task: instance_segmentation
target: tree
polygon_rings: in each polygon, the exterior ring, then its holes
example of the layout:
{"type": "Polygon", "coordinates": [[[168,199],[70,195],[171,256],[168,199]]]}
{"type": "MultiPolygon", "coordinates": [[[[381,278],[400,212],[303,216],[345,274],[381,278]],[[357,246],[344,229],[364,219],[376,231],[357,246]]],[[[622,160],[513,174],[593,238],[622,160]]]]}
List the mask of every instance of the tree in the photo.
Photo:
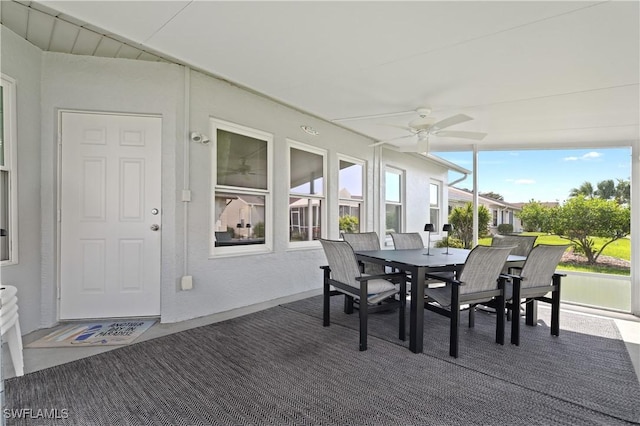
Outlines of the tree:
{"type": "Polygon", "coordinates": [[[482,192],[484,193],[479,193],[479,195],[484,197],[494,199],[500,201],[504,201],[504,197],[501,195],[497,193],[491,192],[482,192]]]}
{"type": "Polygon", "coordinates": [[[550,217],[548,208],[544,206],[539,202],[532,199],[526,204],[522,208],[520,212],[516,213],[516,217],[520,219],[526,232],[534,232],[538,231],[543,232],[547,232],[550,227],[549,221],[550,217]]]}
{"type": "Polygon", "coordinates": [[[630,204],[630,180],[617,179],[618,181],[616,188],[616,193],[615,198],[618,203],[628,205],[630,204]]]}
{"type": "Polygon", "coordinates": [[[349,233],[353,233],[359,231],[359,220],[356,216],[348,215],[344,215],[339,218],[339,228],[341,232],[349,233]]]}
{"type": "Polygon", "coordinates": [[[597,184],[597,190],[595,191],[595,195],[600,198],[605,200],[614,199],[616,195],[616,190],[614,181],[611,179],[607,180],[603,180],[597,184]]]}
{"type": "Polygon", "coordinates": [[[596,198],[589,199],[584,196],[580,195],[566,201],[564,205],[551,210],[552,229],[555,234],[571,241],[580,251],[584,252],[589,264],[595,264],[602,251],[611,243],[630,234],[630,209],[619,204],[615,201],[596,198]],[[608,240],[599,248],[595,247],[594,237],[600,237],[608,240]]]}
{"type": "Polygon", "coordinates": [[[576,197],[581,195],[585,197],[586,198],[593,198],[595,194],[594,188],[593,187],[591,183],[587,181],[584,181],[578,188],[574,188],[570,190],[570,192],[569,196],[572,197],[576,197]]]}
{"type": "MultiPolygon", "coordinates": [[[[463,207],[457,207],[453,209],[449,216],[449,222],[453,225],[454,229],[452,236],[462,241],[465,248],[470,249],[473,241],[473,207],[472,203],[468,203],[463,207]]],[[[488,210],[485,206],[480,205],[478,208],[478,230],[481,237],[486,235],[491,216],[488,210]]]]}

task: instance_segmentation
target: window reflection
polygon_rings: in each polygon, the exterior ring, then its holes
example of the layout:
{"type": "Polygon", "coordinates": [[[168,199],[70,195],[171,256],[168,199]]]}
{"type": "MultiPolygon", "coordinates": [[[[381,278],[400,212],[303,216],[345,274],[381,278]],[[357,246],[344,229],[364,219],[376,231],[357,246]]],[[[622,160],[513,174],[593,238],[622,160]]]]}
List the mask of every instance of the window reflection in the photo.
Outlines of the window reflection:
{"type": "Polygon", "coordinates": [[[270,212],[269,159],[271,136],[255,130],[234,125],[229,127],[226,123],[213,121],[215,128],[214,134],[215,164],[215,187],[212,203],[212,226],[210,240],[213,254],[240,253],[263,249],[271,243],[265,239],[270,238],[271,226],[267,221],[270,212]],[[258,247],[242,249],[242,246],[263,245],[258,247]]]}
{"type": "Polygon", "coordinates": [[[344,160],[340,160],[339,183],[339,228],[340,232],[353,233],[360,232],[362,221],[361,215],[363,202],[363,165],[350,162],[344,160]]]}
{"type": "Polygon", "coordinates": [[[215,246],[220,247],[238,245],[264,244],[265,238],[265,197],[240,193],[216,193],[215,198],[215,214],[217,218],[215,225],[215,246]]]}
{"type": "Polygon", "coordinates": [[[259,189],[267,189],[267,142],[262,140],[220,129],[217,129],[216,151],[217,155],[217,185],[259,189]]]}

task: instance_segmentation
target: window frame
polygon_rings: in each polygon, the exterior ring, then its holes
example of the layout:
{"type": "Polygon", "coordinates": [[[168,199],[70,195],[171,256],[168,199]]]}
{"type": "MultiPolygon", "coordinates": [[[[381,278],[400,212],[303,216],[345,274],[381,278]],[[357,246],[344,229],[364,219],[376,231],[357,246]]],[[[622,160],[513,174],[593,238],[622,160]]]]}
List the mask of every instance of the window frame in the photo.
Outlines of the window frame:
{"type": "Polygon", "coordinates": [[[286,201],[286,212],[287,210],[286,220],[287,240],[289,249],[316,248],[320,248],[320,242],[316,240],[295,241],[291,241],[290,228],[291,224],[290,220],[291,216],[290,198],[295,197],[315,199],[320,201],[320,238],[327,238],[327,198],[328,176],[328,166],[327,162],[328,154],[327,150],[290,139],[287,139],[287,149],[286,153],[288,190],[286,201]],[[321,195],[307,194],[293,192],[291,186],[291,149],[296,149],[318,155],[322,156],[323,167],[323,183],[321,195]]]}
{"type": "Polygon", "coordinates": [[[210,131],[211,149],[210,154],[211,172],[209,240],[209,259],[214,258],[272,252],[273,248],[273,229],[274,225],[273,216],[273,134],[246,126],[215,118],[210,118],[210,131]],[[217,178],[218,161],[217,156],[217,129],[265,141],[267,149],[266,158],[267,162],[266,189],[249,188],[226,185],[218,185],[217,178]],[[263,244],[215,246],[216,209],[215,203],[216,193],[224,193],[241,194],[264,197],[265,203],[264,213],[265,235],[263,244]]]}
{"type": "Polygon", "coordinates": [[[384,202],[383,221],[385,240],[385,245],[389,245],[392,244],[390,235],[387,233],[386,218],[387,206],[391,205],[400,206],[399,219],[400,229],[395,231],[399,233],[404,231],[405,227],[406,201],[405,191],[406,179],[406,171],[397,167],[385,165],[383,172],[384,174],[384,202]],[[387,200],[387,173],[392,173],[398,175],[400,179],[398,191],[399,191],[399,201],[391,201],[387,200]]]}
{"type": "MultiPolygon", "coordinates": [[[[362,190],[361,188],[362,196],[362,200],[359,202],[360,206],[360,220],[358,232],[363,232],[367,229],[366,224],[366,216],[367,196],[366,189],[368,188],[367,183],[367,164],[366,160],[361,159],[341,154],[337,154],[338,174],[337,202],[338,214],[338,221],[340,217],[340,205],[341,201],[354,201],[352,200],[344,199],[340,197],[341,184],[340,179],[340,162],[343,161],[351,163],[355,165],[360,165],[362,168],[362,190]]],[[[341,233],[338,222],[338,235],[342,234],[341,233]]]]}
{"type": "Polygon", "coordinates": [[[7,235],[9,239],[8,259],[0,261],[0,266],[5,266],[18,264],[18,198],[17,193],[18,189],[17,178],[17,100],[16,91],[17,85],[16,80],[4,74],[0,74],[0,78],[3,94],[2,98],[3,124],[4,133],[3,137],[4,161],[5,165],[0,165],[0,170],[7,172],[8,184],[8,193],[7,197],[8,205],[8,224],[7,235]]]}
{"type": "MultiPolygon", "coordinates": [[[[431,210],[437,210],[437,217],[438,223],[434,224],[434,235],[440,235],[442,231],[442,216],[443,194],[443,182],[438,180],[431,180],[429,183],[429,208],[430,220],[431,218],[431,210]],[[437,202],[435,205],[431,203],[432,197],[432,188],[434,185],[436,187],[437,195],[437,202]]],[[[448,222],[445,219],[444,223],[448,222]]]]}

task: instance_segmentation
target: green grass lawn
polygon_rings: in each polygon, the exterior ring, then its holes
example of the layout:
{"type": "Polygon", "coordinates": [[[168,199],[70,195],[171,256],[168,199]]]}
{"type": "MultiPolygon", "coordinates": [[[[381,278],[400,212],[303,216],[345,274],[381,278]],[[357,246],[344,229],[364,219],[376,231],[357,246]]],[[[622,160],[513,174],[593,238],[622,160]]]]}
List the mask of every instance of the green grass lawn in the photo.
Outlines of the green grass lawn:
{"type": "MultiPolygon", "coordinates": [[[[605,273],[621,275],[629,275],[629,269],[623,269],[609,266],[605,264],[591,266],[585,265],[578,265],[561,263],[558,269],[575,271],[590,272],[605,273]]],[[[627,238],[623,238],[608,245],[603,252],[602,255],[626,260],[630,260],[630,240],[627,238]]],[[[537,235],[536,244],[572,244],[569,240],[553,235],[549,235],[541,233],[525,232],[520,235],[537,235]]],[[[603,238],[594,238],[596,248],[600,248],[607,240],[603,238]]],[[[484,245],[491,245],[491,237],[479,239],[479,244],[484,245]]]]}

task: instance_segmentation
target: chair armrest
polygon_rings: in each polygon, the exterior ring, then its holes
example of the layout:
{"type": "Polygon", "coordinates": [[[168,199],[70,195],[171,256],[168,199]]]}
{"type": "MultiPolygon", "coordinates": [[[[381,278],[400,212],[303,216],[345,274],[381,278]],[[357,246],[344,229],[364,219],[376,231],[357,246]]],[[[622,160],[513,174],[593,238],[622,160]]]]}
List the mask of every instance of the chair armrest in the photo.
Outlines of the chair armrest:
{"type": "Polygon", "coordinates": [[[561,277],[565,277],[568,275],[564,273],[560,273],[556,272],[552,275],[561,277]]]}
{"type": "Polygon", "coordinates": [[[375,279],[386,279],[405,278],[406,274],[401,272],[399,273],[382,274],[374,275],[368,275],[359,277],[355,277],[356,281],[367,281],[375,279]]]}
{"type": "Polygon", "coordinates": [[[330,271],[330,267],[327,265],[323,266],[321,266],[318,268],[325,270],[325,271],[328,270],[330,271]]]}
{"type": "Polygon", "coordinates": [[[459,286],[463,286],[466,284],[465,283],[454,278],[433,274],[426,273],[425,276],[427,278],[438,280],[445,283],[454,284],[459,286]]]}

